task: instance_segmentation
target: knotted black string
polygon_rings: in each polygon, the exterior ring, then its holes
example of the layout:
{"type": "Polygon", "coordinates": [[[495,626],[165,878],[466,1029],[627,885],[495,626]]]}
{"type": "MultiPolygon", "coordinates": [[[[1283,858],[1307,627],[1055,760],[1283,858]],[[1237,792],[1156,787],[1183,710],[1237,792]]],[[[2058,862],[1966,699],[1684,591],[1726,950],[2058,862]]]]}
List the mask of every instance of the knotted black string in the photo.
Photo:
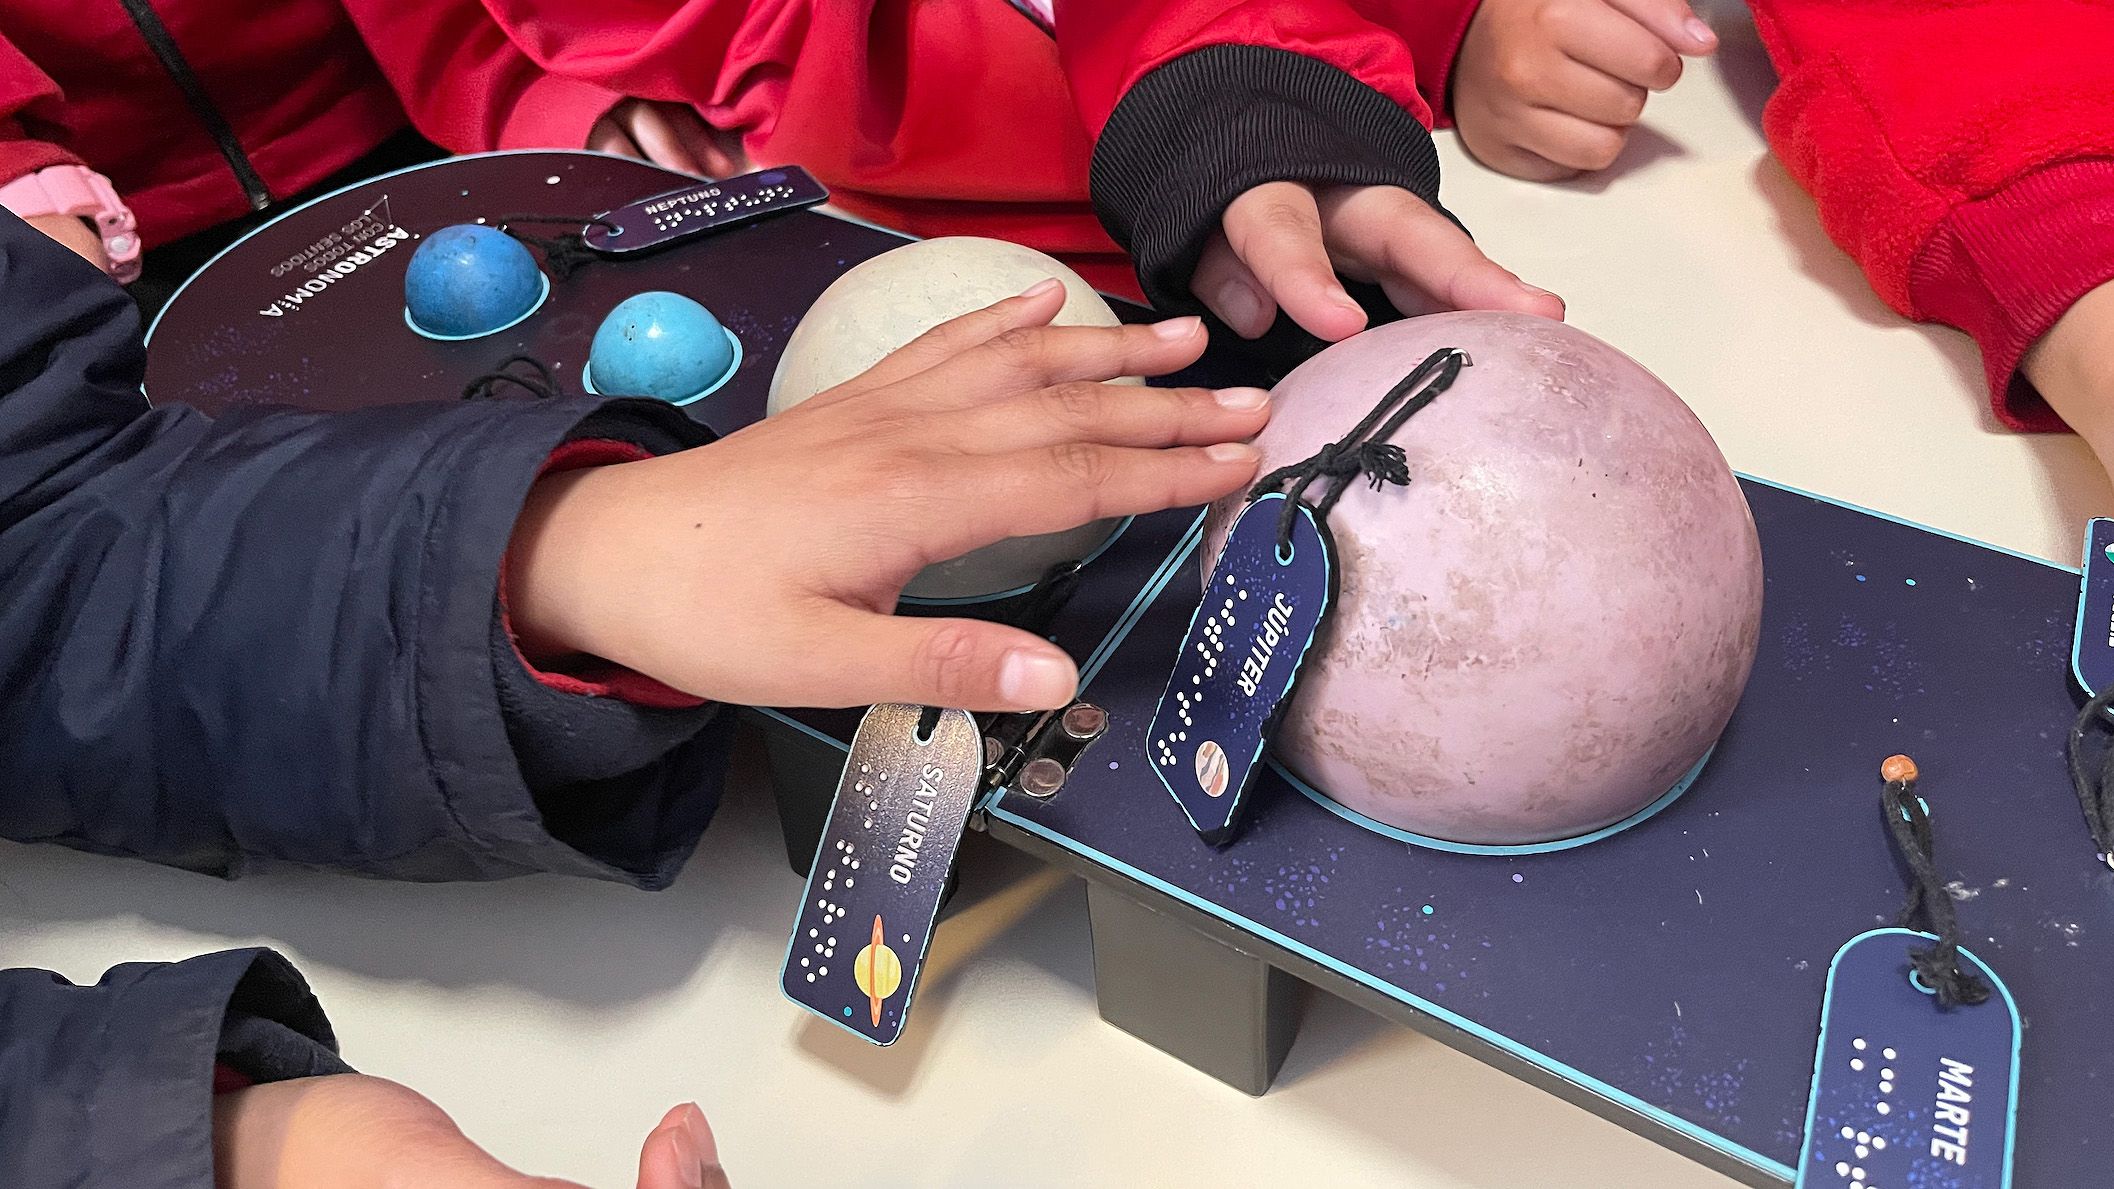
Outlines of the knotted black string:
{"type": "Polygon", "coordinates": [[[1923,985],[1933,991],[1940,1008],[1980,1004],[1989,998],[1992,988],[1976,974],[1961,967],[1959,960],[1959,932],[1956,908],[1935,863],[1930,808],[1915,791],[1916,775],[1914,764],[1898,756],[1887,765],[1892,768],[1898,760],[1906,774],[1885,783],[1881,801],[1890,833],[1911,875],[1907,899],[1898,921],[1901,926],[1936,936],[1936,945],[1910,951],[1909,958],[1923,985]]]}
{"type": "Polygon", "coordinates": [[[537,399],[562,399],[566,394],[552,369],[540,360],[528,355],[514,355],[501,362],[497,368],[475,377],[463,387],[461,398],[465,400],[491,399],[498,396],[500,388],[510,385],[524,390],[537,399]],[[512,370],[522,365],[528,369],[526,374],[512,370]]]}
{"type": "Polygon", "coordinates": [[[2114,687],[2089,699],[2081,711],[2070,733],[2068,752],[2073,783],[2100,859],[2114,867],[2114,742],[2102,747],[2095,767],[2086,757],[2087,738],[2095,724],[2110,727],[2109,709],[2114,706],[2114,687]]]}
{"type": "Polygon", "coordinates": [[[1330,479],[1329,488],[1313,509],[1317,517],[1325,519],[1356,475],[1365,474],[1376,491],[1385,484],[1407,485],[1410,479],[1403,450],[1388,441],[1407,420],[1452,385],[1462,368],[1472,364],[1468,356],[1454,347],[1435,351],[1385,394],[1371,412],[1342,439],[1327,445],[1308,459],[1272,471],[1255,484],[1248,495],[1251,501],[1278,490],[1291,481],[1279,524],[1279,551],[1289,550],[1296,511],[1308,487],[1317,479],[1330,479]]]}
{"type": "Polygon", "coordinates": [[[502,217],[498,222],[498,229],[524,243],[539,248],[544,255],[546,267],[555,281],[564,281],[579,268],[600,258],[587,244],[581,231],[574,231],[551,237],[535,235],[521,230],[513,225],[518,223],[568,225],[581,227],[598,226],[613,235],[621,233],[616,224],[600,216],[588,218],[519,214],[502,217]]]}

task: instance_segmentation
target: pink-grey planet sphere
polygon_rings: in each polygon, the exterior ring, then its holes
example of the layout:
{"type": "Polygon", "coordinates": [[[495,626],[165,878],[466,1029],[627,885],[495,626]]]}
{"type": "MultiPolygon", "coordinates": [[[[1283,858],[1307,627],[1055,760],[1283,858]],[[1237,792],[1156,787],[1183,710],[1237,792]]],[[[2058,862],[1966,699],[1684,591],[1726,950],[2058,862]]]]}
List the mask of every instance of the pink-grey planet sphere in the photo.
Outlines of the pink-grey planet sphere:
{"type": "MultiPolygon", "coordinates": [[[[1407,486],[1352,483],[1326,522],[1336,547],[1340,594],[1272,744],[1276,757],[1314,789],[1372,821],[1431,838],[1466,844],[1519,845],[1577,838],[1631,817],[1669,792],[1716,744],[1741,694],[1756,654],[1763,589],[1761,559],[1753,518],[1736,479],[1704,426],[1667,385],[1614,347],[1562,323],[1510,313],[1445,313],[1388,324],[1331,347],[1293,371],[1274,389],[1272,421],[1258,439],[1265,471],[1304,459],[1347,433],[1432,351],[1458,347],[1472,360],[1454,383],[1394,434],[1412,478],[1407,486]]],[[[1205,559],[1216,558],[1242,496],[1215,505],[1207,521],[1205,559]]]]}

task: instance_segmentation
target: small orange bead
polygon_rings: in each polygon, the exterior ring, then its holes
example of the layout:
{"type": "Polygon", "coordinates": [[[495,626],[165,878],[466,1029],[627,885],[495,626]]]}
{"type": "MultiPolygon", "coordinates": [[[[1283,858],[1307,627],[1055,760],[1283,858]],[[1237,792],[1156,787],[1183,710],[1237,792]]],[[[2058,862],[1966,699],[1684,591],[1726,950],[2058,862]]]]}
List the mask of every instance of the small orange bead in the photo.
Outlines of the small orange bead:
{"type": "Polygon", "coordinates": [[[1881,774],[1884,781],[1891,783],[1917,780],[1919,774],[1917,766],[1912,759],[1904,755],[1894,755],[1882,762],[1881,774]]]}

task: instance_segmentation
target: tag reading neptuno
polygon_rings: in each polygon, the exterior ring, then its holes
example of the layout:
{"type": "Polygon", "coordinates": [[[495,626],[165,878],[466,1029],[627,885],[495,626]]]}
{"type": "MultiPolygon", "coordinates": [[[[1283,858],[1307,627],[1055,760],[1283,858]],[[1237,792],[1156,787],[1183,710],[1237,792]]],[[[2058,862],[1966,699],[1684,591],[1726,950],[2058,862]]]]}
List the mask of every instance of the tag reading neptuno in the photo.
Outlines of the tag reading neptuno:
{"type": "Polygon", "coordinates": [[[1797,1185],[1801,1189],[2000,1189],[2009,1185],[2018,1073],[2019,1030],[2012,998],[1993,972],[1963,949],[1958,963],[1991,983],[1996,992],[1980,1004],[1943,1008],[1911,979],[1910,951],[1934,943],[1930,935],[1899,928],[1865,933],[1846,944],[1831,963],[1797,1185]]]}
{"type": "Polygon", "coordinates": [[[1155,772],[1206,842],[1220,846],[1233,837],[1253,775],[1282,709],[1288,704],[1299,668],[1335,594],[1332,549],[1325,528],[1305,503],[1295,504],[1289,556],[1279,551],[1280,525],[1287,497],[1273,492],[1251,502],[1236,519],[1185,637],[1171,679],[1152,720],[1146,747],[1155,772]]]}
{"type": "Polygon", "coordinates": [[[2073,649],[2073,674],[2089,697],[2114,685],[2114,519],[2096,518],[2089,521],[2082,564],[2081,585],[2073,649]]]}
{"type": "Polygon", "coordinates": [[[704,182],[641,199],[598,216],[616,229],[594,223],[581,232],[585,243],[600,254],[619,255],[660,248],[696,235],[827,201],[828,193],[809,173],[797,167],[785,166],[716,181],[704,182]]]}
{"type": "Polygon", "coordinates": [[[878,1045],[892,1044],[901,1034],[959,842],[979,786],[983,763],[982,736],[973,718],[962,710],[941,711],[929,737],[917,737],[923,707],[885,703],[871,708],[856,732],[807,886],[781,977],[782,990],[790,1000],[878,1045]]]}

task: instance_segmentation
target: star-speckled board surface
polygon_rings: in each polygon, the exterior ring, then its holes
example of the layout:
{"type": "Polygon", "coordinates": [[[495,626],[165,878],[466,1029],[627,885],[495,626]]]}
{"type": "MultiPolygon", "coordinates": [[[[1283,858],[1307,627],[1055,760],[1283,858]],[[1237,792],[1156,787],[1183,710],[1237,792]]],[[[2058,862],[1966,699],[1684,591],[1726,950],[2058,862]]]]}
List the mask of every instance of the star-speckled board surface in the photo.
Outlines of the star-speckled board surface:
{"type": "MultiPolygon", "coordinates": [[[[1197,597],[1196,511],[1141,518],[1090,568],[1051,633],[1087,663],[1087,696],[1111,711],[1112,727],[1062,793],[1045,803],[1007,794],[990,813],[1083,863],[1230,924],[1269,953],[1315,965],[1559,1080],[1650,1135],[1679,1134],[1754,1178],[1788,1178],[1796,1161],[1828,959],[1848,938],[1890,921],[1905,888],[1878,815],[1877,762],[1897,750],[1917,757],[1969,946],[2010,984],[2024,1022],[2017,1184],[2098,1184],[2114,1155],[2105,1089],[2114,1078],[2114,1035],[2100,1025],[2101,989],[2114,984],[2114,874],[2096,863],[2063,767],[2062,738],[2078,704],[2067,675],[2076,574],[1759,482],[1748,482],[1769,572],[1762,651],[1744,701],[1715,757],[1686,794],[1636,827],[1572,851],[1491,858],[1418,849],[1357,826],[1270,774],[1259,779],[1246,830],[1224,850],[1204,845],[1147,768],[1144,733],[1197,597]]],[[[702,300],[744,341],[740,372],[690,412],[722,432],[759,417],[779,348],[813,298],[846,268],[901,241],[886,233],[814,214],[789,214],[624,264],[597,264],[556,285],[544,308],[507,333],[459,344],[420,339],[401,320],[404,249],[385,251],[303,300],[298,314],[262,315],[322,242],[380,218],[416,234],[453,222],[524,212],[588,214],[670,187],[677,179],[645,165],[585,154],[532,153],[466,158],[379,179],[288,214],[231,249],[174,300],[152,333],[148,396],[220,409],[267,400],[338,409],[386,400],[449,399],[462,383],[518,350],[539,355],[573,380],[601,314],[635,291],[672,288],[702,300]]],[[[857,716],[801,714],[784,720],[843,746],[857,716]]],[[[1205,377],[1254,376],[1219,358],[1205,377]]],[[[1536,730],[1535,707],[1521,706],[1520,730],[1536,730]]]]}

